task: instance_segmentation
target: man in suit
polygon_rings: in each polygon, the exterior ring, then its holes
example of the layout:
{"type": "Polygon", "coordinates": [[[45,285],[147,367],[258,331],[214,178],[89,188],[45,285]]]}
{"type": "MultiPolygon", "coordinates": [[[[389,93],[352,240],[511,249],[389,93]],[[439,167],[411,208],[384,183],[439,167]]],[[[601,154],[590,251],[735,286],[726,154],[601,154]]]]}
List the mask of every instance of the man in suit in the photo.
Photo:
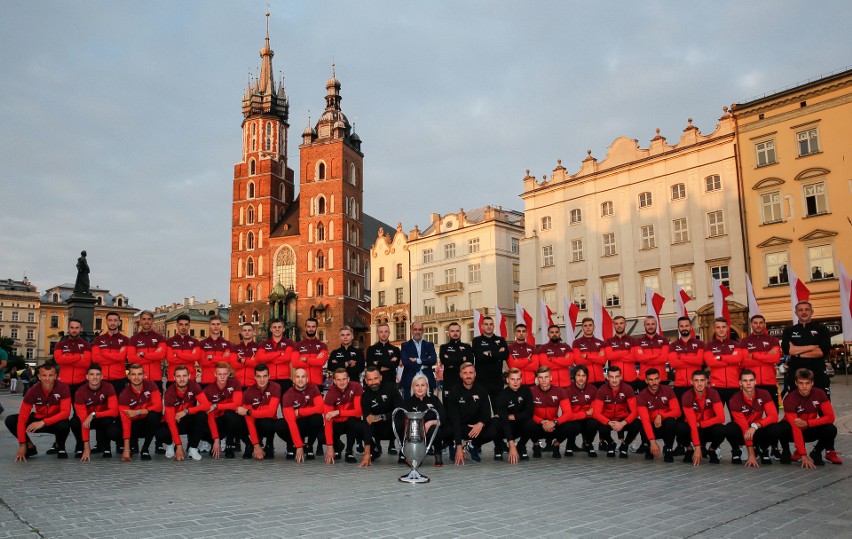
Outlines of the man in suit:
{"type": "Polygon", "coordinates": [[[401,344],[401,361],[403,368],[400,384],[406,401],[411,396],[411,384],[415,375],[421,372],[428,378],[430,390],[434,392],[436,387],[436,382],[433,369],[437,361],[437,356],[434,344],[422,338],[424,329],[422,322],[414,322],[411,326],[412,339],[401,344]]]}

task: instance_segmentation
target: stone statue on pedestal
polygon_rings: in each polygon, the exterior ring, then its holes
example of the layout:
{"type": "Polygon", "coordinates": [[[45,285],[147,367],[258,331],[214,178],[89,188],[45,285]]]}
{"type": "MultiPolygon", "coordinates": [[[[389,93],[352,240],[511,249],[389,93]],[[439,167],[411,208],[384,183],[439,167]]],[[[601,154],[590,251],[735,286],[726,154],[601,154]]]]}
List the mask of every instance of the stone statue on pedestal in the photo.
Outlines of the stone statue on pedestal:
{"type": "Polygon", "coordinates": [[[76,265],[77,271],[77,275],[74,287],[74,294],[90,295],[90,279],[89,277],[90,269],[86,259],[87,255],[86,251],[84,250],[79,258],[76,265]]]}

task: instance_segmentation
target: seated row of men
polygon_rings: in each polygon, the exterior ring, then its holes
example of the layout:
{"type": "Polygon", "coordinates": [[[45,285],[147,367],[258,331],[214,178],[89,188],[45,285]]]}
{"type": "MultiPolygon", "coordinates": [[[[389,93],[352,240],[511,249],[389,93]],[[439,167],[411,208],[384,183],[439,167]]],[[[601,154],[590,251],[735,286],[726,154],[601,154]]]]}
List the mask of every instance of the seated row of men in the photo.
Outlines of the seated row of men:
{"type": "Polygon", "coordinates": [[[498,461],[507,450],[509,463],[527,459],[526,442],[534,439],[533,456],[541,458],[541,443],[559,459],[561,443],[566,442],[566,455],[573,456],[577,436],[582,438],[582,451],[595,458],[594,436],[609,457],[627,458],[629,446],[638,434],[649,448],[646,459],[662,454],[665,462],[672,462],[674,440],[688,448],[683,461],[698,465],[706,455],[710,463],[719,463],[717,451],[726,438],[732,449],[732,462],[740,463],[740,447],[747,446],[747,466],[770,464],[769,447],[781,441],[783,462],[801,461],[803,468],[823,464],[822,452],[831,463],[842,463],[834,449],[834,410],[824,391],[813,386],[813,373],[805,368],[796,371],[796,389],[784,399],[785,417],[779,424],[776,405],[767,391],[756,387],[755,372],[744,368],[739,375],[740,389],[727,401],[732,420],[727,424],[720,394],[709,385],[703,369],[691,373],[692,387],[679,398],[671,387],[661,383],[661,373],[653,367],[645,372],[646,387],[637,394],[623,379],[619,366],[609,367],[606,384],[598,388],[589,383],[589,370],[583,365],[574,366],[571,383],[566,389],[553,385],[550,367],[539,367],[534,385],[524,385],[521,370],[513,368],[508,371],[507,386],[496,399],[493,414],[487,390],[476,381],[476,369],[470,362],[460,366],[460,382],[441,401],[430,392],[427,376],[416,374],[405,404],[395,386],[383,383],[380,368],[368,367],[364,387],[350,379],[345,367],[334,371],[334,384],[323,398],[302,367],[293,371],[293,386],[285,391],[271,380],[266,364],[254,366],[255,384],[244,389],[225,362],[216,365],[214,382],[203,388],[191,378],[187,365],[174,368],[174,381],[162,396],[154,383],[146,379],[142,365],[130,365],[127,385],[118,396],[111,384],[104,383],[101,366],[92,363],[87,371],[87,383],[76,390],[72,409],[70,387],[56,379],[56,365],[41,366],[38,383],[26,393],[19,414],[6,418],[6,426],[20,441],[16,461],[38,453],[28,433],[43,432],[55,434],[58,457],[66,459],[65,442],[71,430],[77,441],[76,455],[83,460],[91,459],[90,431],[95,429],[97,444],[106,458],[111,455],[111,441],[121,448],[122,460],[129,462],[136,447],[142,460],[151,460],[150,445],[155,437],[167,445],[166,458],[200,460],[199,444],[209,439],[213,458],[233,458],[240,439],[247,445],[243,458],[267,459],[274,457],[275,436],[288,443],[288,457],[300,462],[314,457],[313,443],[326,444],[325,461],[332,464],[345,451],[345,461],[356,462],[353,445],[363,443],[362,467],[381,455],[380,440],[391,439],[393,409],[400,407],[415,411],[436,410],[440,419],[426,423],[429,438],[436,428],[435,465],[442,465],[442,448],[448,444],[455,464],[464,464],[466,451],[477,462],[483,444],[493,442],[498,461]],[[809,440],[818,442],[809,454],[804,447],[809,440]],[[186,435],[189,449],[184,452],[180,435],[186,435]],[[789,444],[795,442],[796,454],[790,455],[789,444]]]}

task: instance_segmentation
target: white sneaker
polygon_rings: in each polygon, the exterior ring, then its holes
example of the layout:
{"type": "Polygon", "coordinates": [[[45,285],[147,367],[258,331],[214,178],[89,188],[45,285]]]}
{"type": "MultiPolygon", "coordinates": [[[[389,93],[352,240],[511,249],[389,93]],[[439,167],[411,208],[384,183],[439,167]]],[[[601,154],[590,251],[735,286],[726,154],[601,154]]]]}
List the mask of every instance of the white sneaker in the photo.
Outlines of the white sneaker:
{"type": "Polygon", "coordinates": [[[198,452],[208,452],[212,449],[212,445],[208,442],[203,440],[199,443],[198,448],[198,452]]]}
{"type": "Polygon", "coordinates": [[[196,461],[199,461],[203,458],[200,454],[198,449],[194,448],[189,448],[189,449],[187,453],[188,457],[196,461]]]}
{"type": "Polygon", "coordinates": [[[165,445],[165,457],[169,459],[173,458],[175,455],[175,445],[173,444],[169,444],[165,445]]]}

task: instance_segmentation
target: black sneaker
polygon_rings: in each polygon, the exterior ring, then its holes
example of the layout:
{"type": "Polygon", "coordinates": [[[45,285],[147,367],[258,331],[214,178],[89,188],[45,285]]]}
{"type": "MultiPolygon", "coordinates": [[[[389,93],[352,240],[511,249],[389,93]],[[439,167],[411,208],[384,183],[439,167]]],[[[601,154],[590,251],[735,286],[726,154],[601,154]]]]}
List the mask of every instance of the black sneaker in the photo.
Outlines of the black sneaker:
{"type": "Polygon", "coordinates": [[[771,457],[772,459],[777,461],[781,461],[782,453],[782,451],[776,447],[771,449],[771,457]]]}
{"type": "Polygon", "coordinates": [[[341,458],[341,452],[337,451],[335,451],[333,455],[334,459],[336,460],[340,460],[341,458]]]}
{"type": "Polygon", "coordinates": [[[542,457],[542,451],[540,446],[536,443],[533,446],[533,458],[537,458],[537,459],[542,457]]]}
{"type": "Polygon", "coordinates": [[[574,449],[570,447],[568,447],[565,449],[564,456],[567,457],[573,457],[574,455],[574,449]]]}
{"type": "Polygon", "coordinates": [[[764,465],[771,465],[772,463],[772,458],[768,455],[762,455],[760,459],[761,464],[764,465]]]}
{"type": "Polygon", "coordinates": [[[643,443],[637,448],[636,452],[637,454],[641,454],[650,453],[650,450],[648,445],[643,443]]]}
{"type": "Polygon", "coordinates": [[[694,455],[694,450],[690,449],[684,451],[683,462],[684,463],[691,463],[694,455]]]}
{"type": "Polygon", "coordinates": [[[345,454],[345,462],[350,463],[355,463],[358,461],[357,460],[353,453],[349,452],[345,454]]]}
{"type": "Polygon", "coordinates": [[[519,452],[519,460],[523,460],[525,461],[529,460],[529,456],[526,450],[523,450],[519,452]]]}
{"type": "Polygon", "coordinates": [[[437,467],[441,467],[444,465],[443,462],[442,452],[437,450],[434,454],[434,465],[437,467]]]}
{"type": "Polygon", "coordinates": [[[559,446],[558,445],[554,445],[553,447],[552,445],[552,458],[555,459],[561,459],[562,457],[559,446]]]}
{"type": "Polygon", "coordinates": [[[152,460],[152,458],[149,452],[150,451],[145,450],[143,451],[142,451],[140,455],[140,459],[143,461],[148,461],[152,460]]]}
{"type": "Polygon", "coordinates": [[[305,459],[308,460],[315,460],[315,454],[312,448],[306,448],[305,453],[305,459]]]}
{"type": "Polygon", "coordinates": [[[503,453],[501,452],[495,452],[494,455],[494,460],[497,461],[502,461],[504,460],[503,453]]]}
{"type": "Polygon", "coordinates": [[[673,463],[674,459],[674,457],[673,452],[671,448],[664,448],[663,454],[663,458],[664,462],[669,463],[673,463]]]}
{"type": "Polygon", "coordinates": [[[226,448],[224,454],[226,459],[233,459],[235,458],[235,454],[234,449],[232,446],[226,446],[226,448]]]}
{"type": "Polygon", "coordinates": [[[398,459],[397,460],[398,464],[406,464],[406,460],[403,454],[399,453],[398,455],[398,459]]]}
{"type": "Polygon", "coordinates": [[[234,443],[234,444],[232,447],[233,451],[236,453],[240,452],[242,450],[241,443],[238,441],[234,443]]]}
{"type": "Polygon", "coordinates": [[[132,445],[131,446],[131,455],[134,455],[139,453],[139,449],[138,446],[132,445]]]}
{"type": "Polygon", "coordinates": [[[715,450],[710,450],[709,453],[709,463],[712,464],[720,464],[720,460],[715,450]]]}
{"type": "Polygon", "coordinates": [[[107,459],[108,459],[112,458],[112,454],[111,450],[107,449],[102,452],[102,458],[107,459]]]}
{"type": "Polygon", "coordinates": [[[823,459],[821,451],[812,450],[809,454],[813,462],[817,466],[824,466],[825,462],[823,459]]]}
{"type": "Polygon", "coordinates": [[[164,447],[161,445],[157,445],[155,449],[155,454],[161,455],[165,455],[166,451],[164,447]]]}
{"type": "Polygon", "coordinates": [[[34,446],[28,446],[26,452],[26,458],[29,458],[34,456],[38,454],[37,448],[34,446]]]}
{"type": "Polygon", "coordinates": [[[58,459],[65,459],[69,458],[67,452],[63,449],[58,449],[56,453],[58,459]]]}
{"type": "Polygon", "coordinates": [[[53,455],[57,454],[58,450],[57,446],[54,444],[52,447],[47,450],[45,454],[48,455],[53,455]]]}
{"type": "Polygon", "coordinates": [[[355,449],[355,453],[363,455],[364,451],[364,447],[362,442],[360,442],[356,444],[355,449]]]}
{"type": "Polygon", "coordinates": [[[742,465],[742,459],[739,451],[737,450],[734,455],[733,455],[731,460],[732,464],[742,465]]]}
{"type": "Polygon", "coordinates": [[[432,456],[434,456],[435,452],[435,450],[434,446],[430,446],[427,452],[427,455],[432,456]]]}
{"type": "Polygon", "coordinates": [[[612,442],[606,447],[607,457],[610,458],[614,458],[616,453],[616,443],[612,442]]]}
{"type": "Polygon", "coordinates": [[[619,458],[625,459],[628,458],[628,446],[626,443],[622,443],[619,447],[619,458]]]}
{"type": "Polygon", "coordinates": [[[397,449],[393,446],[389,446],[387,453],[390,455],[397,455],[398,453],[397,449]]]}
{"type": "Polygon", "coordinates": [[[782,451],[781,455],[779,460],[781,464],[791,464],[791,455],[789,449],[785,450],[787,451],[782,451]]]}
{"type": "Polygon", "coordinates": [[[653,454],[649,451],[648,451],[644,453],[644,460],[653,460],[654,458],[653,454]]]}
{"type": "Polygon", "coordinates": [[[83,454],[83,450],[81,449],[76,449],[75,452],[75,458],[81,458],[83,454]]]}
{"type": "Polygon", "coordinates": [[[274,447],[265,447],[263,451],[264,455],[264,460],[270,460],[274,459],[275,452],[274,447]]]}
{"type": "Polygon", "coordinates": [[[590,447],[587,452],[588,457],[591,458],[597,458],[598,456],[596,450],[592,447],[590,447]]]}
{"type": "Polygon", "coordinates": [[[247,460],[252,459],[253,457],[253,450],[251,446],[252,445],[247,445],[242,457],[242,459],[247,460]]]}
{"type": "Polygon", "coordinates": [[[672,453],[674,457],[681,456],[685,455],[686,451],[684,447],[681,445],[677,445],[674,449],[672,453]]]}
{"type": "Polygon", "coordinates": [[[294,460],[295,458],[295,452],[292,448],[288,448],[286,452],[286,460],[294,460]]]}

